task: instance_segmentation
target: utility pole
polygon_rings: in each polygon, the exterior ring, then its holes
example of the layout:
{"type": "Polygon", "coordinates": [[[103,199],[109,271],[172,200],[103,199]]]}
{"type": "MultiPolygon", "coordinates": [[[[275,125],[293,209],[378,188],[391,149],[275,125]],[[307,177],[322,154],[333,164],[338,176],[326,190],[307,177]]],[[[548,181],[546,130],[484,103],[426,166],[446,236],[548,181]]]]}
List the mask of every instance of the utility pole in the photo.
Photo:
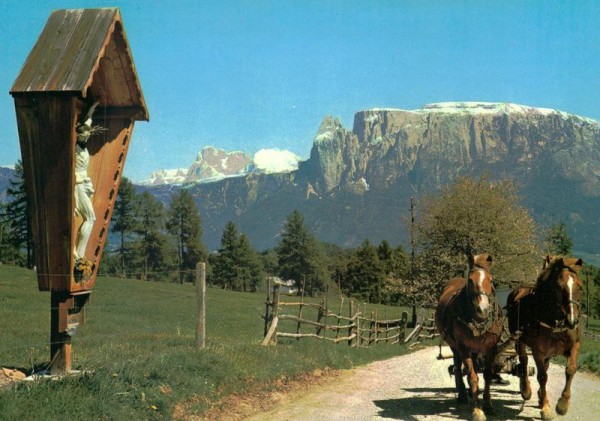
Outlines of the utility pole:
{"type": "MultiPolygon", "coordinates": [[[[411,266],[410,270],[411,276],[411,280],[414,284],[415,280],[415,237],[414,233],[415,219],[415,212],[414,199],[411,195],[410,202],[410,214],[411,218],[410,229],[410,236],[411,258],[410,264],[411,266]]],[[[417,321],[416,308],[416,303],[413,302],[412,308],[411,325],[416,326],[417,321]]]]}

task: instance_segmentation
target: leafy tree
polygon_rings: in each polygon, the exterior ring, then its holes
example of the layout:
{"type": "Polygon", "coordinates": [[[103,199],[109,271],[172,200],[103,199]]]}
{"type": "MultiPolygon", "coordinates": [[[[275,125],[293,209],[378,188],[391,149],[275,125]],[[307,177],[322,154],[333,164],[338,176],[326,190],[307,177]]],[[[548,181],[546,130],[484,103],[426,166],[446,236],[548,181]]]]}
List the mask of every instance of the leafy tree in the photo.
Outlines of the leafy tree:
{"type": "MultiPolygon", "coordinates": [[[[180,275],[179,280],[180,284],[184,282],[184,271],[190,271],[194,270],[198,262],[206,259],[206,253],[201,243],[201,218],[195,202],[189,190],[181,189],[172,196],[170,206],[168,212],[168,217],[166,226],[169,233],[176,237],[177,242],[178,258],[180,275]]],[[[193,281],[193,274],[189,273],[188,279],[193,281]]]]}
{"type": "Polygon", "coordinates": [[[317,244],[316,239],[312,236],[304,225],[304,216],[297,210],[291,213],[285,222],[281,240],[276,248],[277,252],[280,271],[280,275],[285,279],[290,279],[294,280],[299,288],[302,286],[303,281],[305,281],[305,285],[312,296],[316,290],[322,290],[326,280],[321,259],[321,252],[317,244]]]}
{"type": "Polygon", "coordinates": [[[493,274],[497,283],[531,283],[539,266],[539,258],[541,254],[536,245],[534,231],[535,225],[527,210],[519,205],[515,185],[507,180],[492,183],[486,176],[476,179],[460,178],[455,184],[444,187],[439,195],[426,198],[417,225],[418,242],[421,252],[419,259],[417,289],[432,291],[430,302],[434,302],[445,280],[462,273],[466,267],[466,256],[473,255],[484,252],[491,254],[494,259],[493,274]]]}
{"type": "Polygon", "coordinates": [[[561,221],[549,227],[546,234],[546,240],[548,251],[550,254],[566,256],[571,254],[573,245],[573,242],[567,231],[567,227],[564,221],[561,221]]]}
{"type": "Polygon", "coordinates": [[[15,179],[11,180],[7,193],[7,199],[2,215],[4,229],[6,230],[3,235],[8,236],[5,240],[8,245],[8,250],[12,249],[14,254],[14,250],[25,250],[25,266],[31,269],[34,265],[34,251],[31,227],[28,212],[28,200],[24,177],[24,169],[20,159],[15,166],[16,175],[15,179]]]}
{"type": "Polygon", "coordinates": [[[386,276],[385,272],[385,268],[378,256],[378,249],[371,244],[369,240],[365,240],[360,247],[356,250],[355,254],[348,264],[348,268],[345,278],[346,288],[355,294],[362,297],[370,302],[380,303],[382,299],[382,292],[386,276]]]}
{"type": "Polygon", "coordinates": [[[137,250],[142,262],[142,271],[141,280],[148,280],[150,270],[157,271],[161,271],[164,269],[166,260],[165,254],[166,246],[166,241],[161,231],[163,230],[165,213],[163,204],[157,201],[153,195],[146,190],[138,196],[136,203],[136,218],[135,231],[140,237],[137,244],[137,250]]]}
{"type": "Polygon", "coordinates": [[[136,194],[134,186],[127,178],[123,177],[120,186],[118,195],[114,207],[111,224],[111,231],[119,234],[120,242],[116,253],[119,255],[120,271],[122,277],[125,277],[126,267],[126,261],[131,258],[132,250],[131,243],[126,241],[136,230],[136,219],[135,215],[136,207],[136,194]]]}

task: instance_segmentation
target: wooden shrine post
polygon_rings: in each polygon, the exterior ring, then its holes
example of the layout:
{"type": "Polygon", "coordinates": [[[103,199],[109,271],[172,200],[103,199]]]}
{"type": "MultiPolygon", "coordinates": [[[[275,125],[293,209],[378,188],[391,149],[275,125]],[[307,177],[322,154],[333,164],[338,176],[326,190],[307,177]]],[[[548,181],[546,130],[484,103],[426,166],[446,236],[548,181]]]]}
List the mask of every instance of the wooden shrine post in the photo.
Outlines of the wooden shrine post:
{"type": "Polygon", "coordinates": [[[87,303],[96,278],[110,222],[135,121],[148,120],[148,113],[125,33],[119,10],[115,8],[60,10],[52,12],[41,34],[29,55],[10,92],[14,99],[35,252],[39,290],[51,292],[51,370],[53,374],[69,372],[71,366],[71,338],[84,319],[83,307],[87,303]]]}

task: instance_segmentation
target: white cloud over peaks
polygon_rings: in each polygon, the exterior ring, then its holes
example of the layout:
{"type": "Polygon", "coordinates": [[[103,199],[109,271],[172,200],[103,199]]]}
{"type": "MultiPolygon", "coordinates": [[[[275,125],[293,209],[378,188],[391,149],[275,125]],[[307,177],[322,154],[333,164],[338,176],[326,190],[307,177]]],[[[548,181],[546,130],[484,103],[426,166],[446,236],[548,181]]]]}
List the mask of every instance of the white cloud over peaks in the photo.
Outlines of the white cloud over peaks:
{"type": "Polygon", "coordinates": [[[260,149],[254,156],[254,165],[256,169],[266,173],[284,173],[294,171],[298,169],[298,165],[300,158],[292,152],[286,150],[270,149],[260,149]]]}

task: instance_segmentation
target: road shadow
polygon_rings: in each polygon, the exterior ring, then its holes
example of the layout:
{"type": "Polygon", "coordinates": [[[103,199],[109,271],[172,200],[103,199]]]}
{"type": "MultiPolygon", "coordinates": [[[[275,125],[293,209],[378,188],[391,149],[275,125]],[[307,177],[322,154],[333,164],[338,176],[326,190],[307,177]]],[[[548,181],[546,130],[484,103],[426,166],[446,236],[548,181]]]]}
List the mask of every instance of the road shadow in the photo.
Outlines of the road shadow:
{"type": "MultiPolygon", "coordinates": [[[[472,413],[472,404],[458,405],[454,388],[405,388],[401,394],[410,396],[394,399],[378,400],[372,401],[380,410],[377,415],[383,418],[410,421],[415,421],[432,418],[441,420],[470,420],[472,413]]],[[[519,393],[512,390],[496,390],[492,392],[493,413],[488,415],[488,420],[531,420],[539,418],[522,415],[524,405],[519,393]]]]}

